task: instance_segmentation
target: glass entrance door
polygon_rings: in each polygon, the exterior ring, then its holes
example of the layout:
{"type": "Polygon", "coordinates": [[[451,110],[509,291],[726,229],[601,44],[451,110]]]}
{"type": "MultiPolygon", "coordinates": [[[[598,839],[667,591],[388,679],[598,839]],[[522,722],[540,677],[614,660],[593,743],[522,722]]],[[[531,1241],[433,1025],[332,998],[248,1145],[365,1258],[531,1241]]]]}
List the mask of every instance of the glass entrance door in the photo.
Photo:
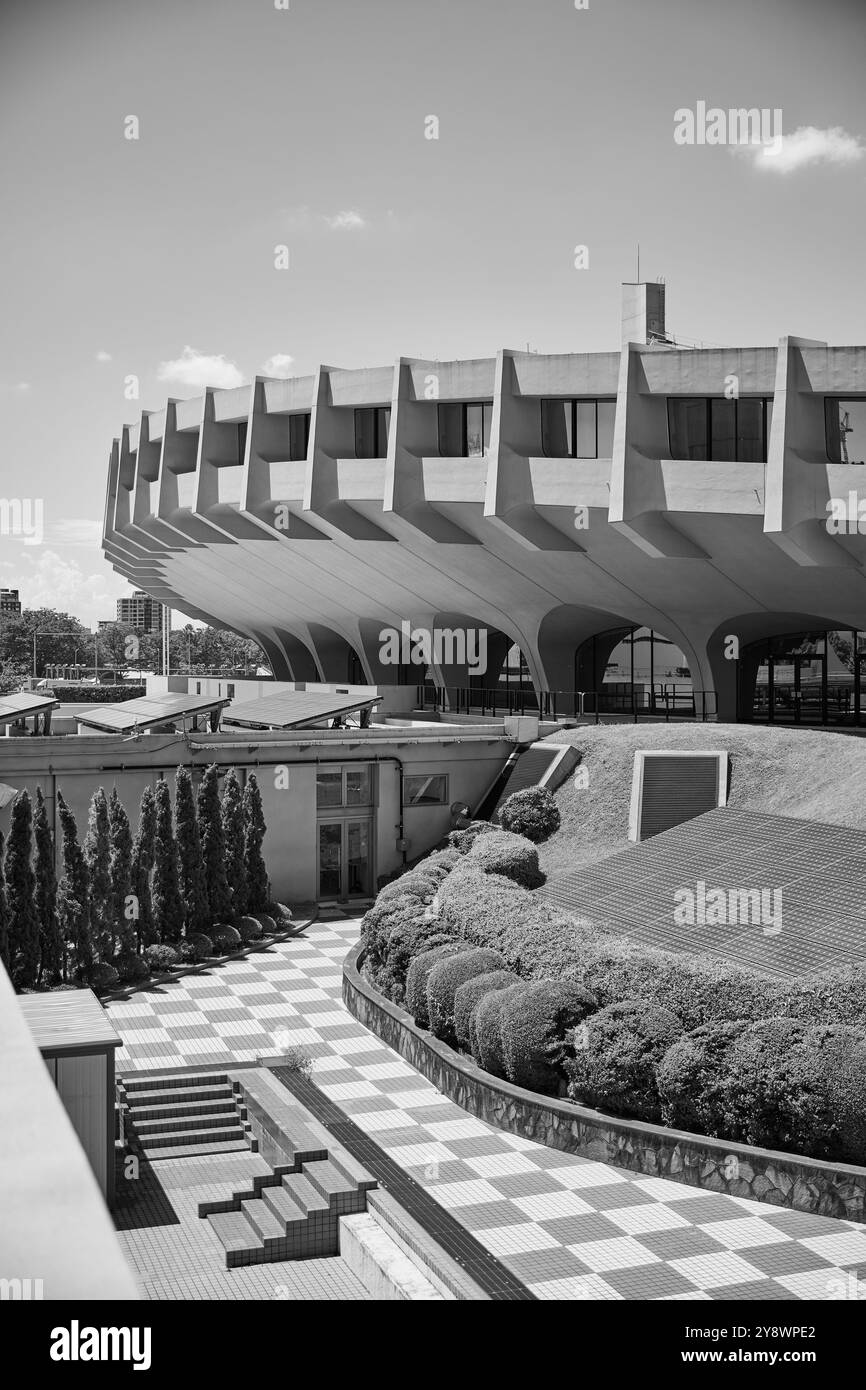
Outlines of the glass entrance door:
{"type": "Polygon", "coordinates": [[[372,892],[371,817],[358,819],[344,819],[326,822],[320,821],[318,825],[319,865],[319,898],[344,900],[354,897],[370,897],[372,892]]]}

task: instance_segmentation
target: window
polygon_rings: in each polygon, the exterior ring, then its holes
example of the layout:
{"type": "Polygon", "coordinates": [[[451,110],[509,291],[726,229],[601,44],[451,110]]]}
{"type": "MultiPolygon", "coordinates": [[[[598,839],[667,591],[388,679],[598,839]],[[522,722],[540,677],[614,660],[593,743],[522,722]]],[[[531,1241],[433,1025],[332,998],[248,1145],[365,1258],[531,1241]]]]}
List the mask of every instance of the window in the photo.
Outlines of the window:
{"type": "Polygon", "coordinates": [[[863,465],[866,461],[866,400],[825,398],[826,447],[829,459],[835,463],[863,465]]]}
{"type": "Polygon", "coordinates": [[[306,460],[308,452],[311,416],[309,412],[289,416],[289,461],[301,461],[306,460]]]}
{"type": "Polygon", "coordinates": [[[448,803],[448,779],[446,775],[438,774],[413,774],[404,777],[403,788],[403,806],[418,806],[441,805],[448,803]]]}
{"type": "Polygon", "coordinates": [[[230,699],[234,699],[235,695],[235,683],[227,683],[227,697],[230,699]]]}
{"type": "Polygon", "coordinates": [[[612,456],[616,400],[580,399],[541,399],[541,423],[542,451],[548,457],[607,458],[612,456]]]}
{"type": "Polygon", "coordinates": [[[317,807],[324,808],[369,806],[373,803],[371,766],[354,766],[343,769],[328,769],[318,768],[317,773],[317,807]]]}
{"type": "Polygon", "coordinates": [[[672,458],[714,461],[765,462],[773,401],[763,398],[743,398],[736,400],[723,398],[671,397],[667,401],[670,454],[672,458]]]}
{"type": "Polygon", "coordinates": [[[457,403],[440,403],[438,410],[439,452],[442,457],[481,457],[489,448],[493,408],[492,403],[457,403]]]}
{"type": "Polygon", "coordinates": [[[383,458],[387,455],[391,408],[385,408],[360,408],[355,410],[355,458],[383,458]]]}

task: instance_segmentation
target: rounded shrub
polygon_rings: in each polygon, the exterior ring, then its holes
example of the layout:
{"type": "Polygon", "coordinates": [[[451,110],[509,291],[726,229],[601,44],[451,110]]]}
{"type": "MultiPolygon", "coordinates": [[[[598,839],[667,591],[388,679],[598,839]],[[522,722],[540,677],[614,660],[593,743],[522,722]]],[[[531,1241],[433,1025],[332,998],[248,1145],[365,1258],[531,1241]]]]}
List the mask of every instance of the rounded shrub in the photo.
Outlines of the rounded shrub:
{"type": "Polygon", "coordinates": [[[712,1136],[736,1138],[730,1131],[726,1105],[727,1057],[733,1042],[749,1024],[745,1021],[728,1021],[705,1024],[685,1034],[672,1044],[657,1066],[656,1080],[663,1123],[671,1127],[712,1136]]]}
{"type": "Polygon", "coordinates": [[[157,943],[147,947],[144,952],[144,958],[151,972],[158,973],[168,972],[178,962],[178,954],[176,949],[166,944],[157,943]]]}
{"type": "Polygon", "coordinates": [[[506,799],[499,811],[499,821],[503,829],[523,836],[535,844],[545,842],[560,828],[561,816],[555,799],[547,788],[535,786],[516,792],[506,799]]]}
{"type": "Polygon", "coordinates": [[[518,981],[503,990],[492,990],[482,995],[471,1014],[469,1025],[471,1051],[475,1061],[482,1069],[497,1077],[505,1077],[506,1071],[501,1026],[503,1005],[506,1000],[515,998],[528,988],[526,982],[518,981]]]}
{"type": "Polygon", "coordinates": [[[89,983],[96,992],[105,992],[117,987],[119,980],[118,972],[109,962],[97,962],[90,971],[89,983]]]}
{"type": "Polygon", "coordinates": [[[438,962],[459,952],[462,944],[453,940],[438,940],[434,936],[426,949],[414,956],[408,968],[405,987],[405,1006],[420,1028],[429,1028],[429,1017],[427,1007],[427,983],[429,975],[438,962]]]}
{"type": "Polygon", "coordinates": [[[201,961],[214,956],[214,943],[211,937],[204,933],[195,933],[187,938],[186,943],[193,959],[201,961]]]}
{"type": "Polygon", "coordinates": [[[501,990],[517,983],[517,978],[512,971],[501,969],[474,976],[458,986],[454,996],[454,1032],[458,1046],[464,1049],[471,1049],[470,1025],[471,1017],[477,1004],[483,996],[491,991],[501,990]]]}
{"type": "Polygon", "coordinates": [[[524,837],[502,830],[478,837],[469,850],[469,860],[487,874],[501,874],[527,889],[538,888],[546,879],[539,867],[538,852],[535,846],[524,837]]]}
{"type": "Polygon", "coordinates": [[[616,1115],[630,1116],[657,1123],[661,1120],[661,1106],[656,1079],[656,1069],[671,1046],[683,1033],[682,1023],[672,1011],[643,1000],[627,1000],[606,1007],[590,1017],[575,1031],[573,1056],[567,1059],[565,1067],[569,1080],[568,1093],[572,1099],[616,1115]]]}
{"type": "Polygon", "coordinates": [[[443,931],[440,922],[430,914],[395,926],[389,936],[382,962],[376,974],[375,981],[378,989],[388,998],[397,1003],[402,1003],[405,997],[408,970],[413,959],[433,946],[454,940],[453,935],[443,931]]]}
{"type": "Polygon", "coordinates": [[[122,983],[137,984],[149,977],[150,971],[145,960],[134,952],[130,951],[122,953],[116,957],[114,963],[119,979],[122,983]]]}
{"type": "Polygon", "coordinates": [[[558,1094],[563,1076],[563,1063],[572,1050],[568,1035],[597,1007],[595,998],[587,989],[573,983],[550,980],[536,980],[525,983],[518,994],[503,990],[500,1023],[503,1056],[507,1077],[513,1084],[548,1094],[558,1094]]]}
{"type": "Polygon", "coordinates": [[[497,874],[485,874],[467,857],[449,876],[440,889],[436,900],[440,919],[445,926],[474,945],[498,948],[503,931],[509,923],[521,921],[534,902],[533,896],[510,879],[497,874]]]}
{"type": "Polygon", "coordinates": [[[264,933],[262,924],[256,918],[249,916],[242,916],[235,921],[234,925],[243,943],[247,944],[261,939],[264,933]]]}
{"type": "Polygon", "coordinates": [[[217,924],[212,928],[211,937],[213,945],[220,954],[235,950],[241,943],[241,937],[237,929],[228,924],[217,924]]]}
{"type": "Polygon", "coordinates": [[[492,832],[495,828],[486,821],[474,820],[467,827],[450,832],[448,836],[448,846],[462,856],[468,853],[479,836],[492,832]]]}
{"type": "Polygon", "coordinates": [[[830,968],[813,974],[799,977],[780,988],[775,1012],[779,1015],[798,1018],[819,1023],[834,1023],[866,1028],[866,965],[857,964],[830,968]]]}
{"type": "Polygon", "coordinates": [[[455,994],[460,985],[479,975],[502,970],[504,963],[500,954],[493,950],[482,948],[473,948],[437,962],[427,979],[427,1009],[431,1032],[440,1039],[452,1043],[456,1041],[454,1011],[455,994]]]}
{"type": "Polygon", "coordinates": [[[402,893],[384,899],[380,896],[361,922],[361,933],[365,947],[365,969],[373,982],[385,962],[390,934],[396,928],[414,924],[423,918],[429,905],[419,896],[408,893],[402,893]]]}

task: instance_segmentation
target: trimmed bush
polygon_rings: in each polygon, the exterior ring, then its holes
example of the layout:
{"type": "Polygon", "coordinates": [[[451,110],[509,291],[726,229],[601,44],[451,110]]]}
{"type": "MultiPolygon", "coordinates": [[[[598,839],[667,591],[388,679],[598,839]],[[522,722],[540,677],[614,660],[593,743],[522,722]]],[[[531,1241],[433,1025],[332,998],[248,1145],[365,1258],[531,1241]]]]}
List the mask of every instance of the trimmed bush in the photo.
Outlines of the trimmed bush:
{"type": "Polygon", "coordinates": [[[225,953],[236,949],[241,943],[241,935],[233,926],[226,924],[217,924],[212,929],[210,934],[214,946],[218,952],[225,953]]]}
{"type": "Polygon", "coordinates": [[[177,951],[172,947],[163,943],[156,943],[145,948],[144,959],[151,971],[155,973],[167,972],[177,963],[178,957],[177,951]]]}
{"type": "Polygon", "coordinates": [[[482,995],[471,1014],[469,1023],[470,1043],[473,1058],[482,1069],[497,1077],[504,1077],[506,1073],[501,1027],[502,1013],[505,1001],[515,999],[529,987],[525,981],[518,981],[503,990],[492,990],[482,995]]]}
{"type": "Polygon", "coordinates": [[[361,926],[361,933],[365,942],[366,952],[365,969],[374,982],[387,963],[391,933],[399,928],[413,927],[424,919],[429,905],[415,894],[392,895],[383,901],[379,899],[364,916],[361,926]]]}
{"type": "Polygon", "coordinates": [[[242,942],[246,944],[261,939],[264,934],[262,924],[257,920],[250,916],[243,916],[235,921],[234,925],[240,936],[242,942]]]}
{"type": "Polygon", "coordinates": [[[105,992],[117,987],[119,980],[118,972],[113,966],[106,962],[98,962],[91,968],[89,984],[97,992],[105,992]]]}
{"type": "Polygon", "coordinates": [[[449,956],[456,955],[461,949],[460,943],[450,940],[441,941],[433,938],[426,949],[414,956],[408,968],[405,986],[405,1006],[419,1027],[429,1028],[426,991],[429,974],[437,963],[449,956]]]}
{"type": "Polygon", "coordinates": [[[451,831],[448,836],[448,848],[454,850],[461,856],[467,854],[479,836],[495,831],[495,827],[485,821],[475,820],[463,829],[451,831]]]}
{"type": "Polygon", "coordinates": [[[114,964],[119,980],[123,983],[137,984],[148,978],[150,971],[145,961],[132,951],[122,953],[116,957],[114,964]]]}
{"type": "Polygon", "coordinates": [[[214,943],[211,937],[204,933],[195,933],[186,940],[185,944],[189,948],[195,959],[204,960],[215,954],[214,943]]]}
{"type": "Polygon", "coordinates": [[[479,1000],[490,991],[501,990],[510,986],[517,982],[517,978],[513,972],[502,969],[474,976],[458,986],[454,996],[454,1032],[458,1046],[467,1050],[471,1048],[470,1025],[472,1014],[479,1000]]]}
{"type": "Polygon", "coordinates": [[[513,1084],[548,1094],[558,1094],[563,1076],[563,1062],[574,1051],[568,1034],[597,1007],[594,995],[578,985],[550,980],[526,982],[519,993],[503,992],[500,1021],[503,1058],[507,1077],[513,1084]]]}
{"type": "MultiPolygon", "coordinates": [[[[397,1003],[403,1003],[405,997],[408,972],[413,959],[433,946],[456,940],[451,933],[443,932],[440,924],[435,917],[421,916],[413,920],[407,920],[394,927],[389,937],[385,957],[377,975],[377,986],[386,996],[397,1003]]],[[[464,943],[455,942],[461,949],[464,943]]]]}
{"type": "Polygon", "coordinates": [[[657,1123],[661,1120],[661,1106],[656,1079],[656,1069],[671,1046],[683,1033],[681,1021],[673,1012],[643,1000],[627,1000],[598,1011],[577,1029],[574,1041],[574,1055],[564,1063],[569,1080],[568,1094],[574,1100],[603,1110],[610,1114],[631,1116],[657,1123]]]}
{"type": "Polygon", "coordinates": [[[506,799],[499,811],[499,822],[503,829],[523,836],[535,844],[545,842],[560,828],[561,816],[555,799],[547,788],[535,786],[516,792],[506,799]]]}
{"type": "Polygon", "coordinates": [[[432,1033],[443,1040],[452,1043],[456,1041],[454,1025],[454,1001],[457,988],[467,981],[481,974],[502,970],[504,963],[499,952],[482,948],[475,948],[437,962],[427,979],[427,1011],[432,1033]]]}
{"type": "Polygon", "coordinates": [[[781,1016],[793,1017],[815,1022],[844,1024],[864,1028],[866,1024],[866,965],[857,964],[830,968],[815,975],[801,977],[780,987],[775,1012],[781,1016]]]}
{"type": "Polygon", "coordinates": [[[533,889],[545,882],[545,875],[540,871],[537,848],[523,837],[504,831],[494,831],[489,834],[478,837],[468,852],[471,863],[486,873],[500,874],[513,880],[524,888],[533,889]]]}
{"type": "Polygon", "coordinates": [[[749,1024],[744,1020],[717,1022],[702,1025],[678,1039],[667,1051],[657,1067],[656,1078],[663,1123],[672,1127],[719,1137],[726,1129],[725,1077],[727,1055],[734,1040],[749,1024]]]}

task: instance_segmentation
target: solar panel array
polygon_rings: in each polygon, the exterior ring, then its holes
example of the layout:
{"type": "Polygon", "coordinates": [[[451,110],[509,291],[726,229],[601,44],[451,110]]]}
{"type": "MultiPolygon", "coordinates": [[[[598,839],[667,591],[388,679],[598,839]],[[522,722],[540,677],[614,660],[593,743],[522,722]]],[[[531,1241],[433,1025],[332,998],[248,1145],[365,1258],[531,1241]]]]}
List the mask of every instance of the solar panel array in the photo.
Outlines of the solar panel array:
{"type": "Polygon", "coordinates": [[[116,732],[145,727],[152,724],[167,723],[227,704],[228,700],[212,697],[193,697],[180,693],[167,692],[156,696],[138,698],[116,704],[96,705],[90,710],[75,714],[79,722],[116,732]]]}
{"type": "Polygon", "coordinates": [[[234,704],[226,711],[223,722],[227,724],[285,728],[298,727],[311,722],[344,715],[377,704],[379,699],[342,696],[333,692],[310,692],[294,691],[273,694],[254,700],[234,704]]]}
{"type": "Polygon", "coordinates": [[[54,696],[39,696],[24,691],[5,695],[0,698],[0,724],[14,721],[33,714],[39,714],[48,709],[52,709],[59,704],[54,696]]]}
{"type": "Polygon", "coordinates": [[[603,860],[551,879],[539,892],[560,907],[647,944],[686,954],[706,952],[782,979],[836,965],[866,961],[866,833],[842,827],[721,807],[603,860]],[[715,888],[725,891],[764,890],[767,910],[759,915],[727,909],[727,920],[711,923],[677,921],[677,890],[689,890],[696,895],[696,920],[703,882],[705,899],[715,888]]]}

